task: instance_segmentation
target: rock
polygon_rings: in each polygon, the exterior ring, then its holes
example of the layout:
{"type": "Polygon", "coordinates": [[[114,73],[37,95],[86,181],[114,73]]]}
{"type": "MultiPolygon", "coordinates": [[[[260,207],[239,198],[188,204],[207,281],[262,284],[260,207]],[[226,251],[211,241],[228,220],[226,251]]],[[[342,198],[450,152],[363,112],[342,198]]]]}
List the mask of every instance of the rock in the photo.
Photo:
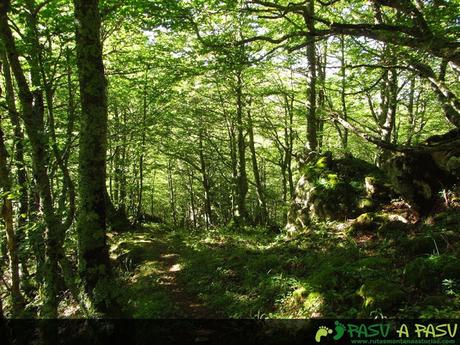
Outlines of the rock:
{"type": "Polygon", "coordinates": [[[375,280],[364,283],[358,291],[357,294],[363,298],[363,305],[365,309],[370,310],[381,309],[383,312],[388,311],[402,304],[406,297],[400,286],[392,282],[382,279],[375,280]]]}
{"type": "Polygon", "coordinates": [[[439,307],[445,305],[449,305],[447,304],[451,303],[451,298],[450,300],[449,296],[443,295],[434,295],[432,296],[426,296],[423,301],[423,305],[426,306],[434,306],[439,307]]]}
{"type": "Polygon", "coordinates": [[[366,257],[359,260],[353,263],[353,266],[357,268],[365,268],[383,270],[386,268],[390,267],[392,263],[392,260],[384,257],[374,256],[370,257],[366,257]]]}
{"type": "Polygon", "coordinates": [[[375,230],[379,227],[379,222],[381,221],[381,217],[376,214],[372,212],[367,212],[360,215],[351,223],[349,227],[346,231],[347,235],[354,236],[358,234],[375,230]]]}
{"type": "Polygon", "coordinates": [[[377,230],[378,237],[383,239],[388,238],[396,239],[406,237],[408,232],[412,229],[412,225],[398,220],[388,220],[381,225],[377,230]]]}
{"type": "Polygon", "coordinates": [[[404,279],[405,283],[411,286],[416,287],[422,290],[431,291],[437,286],[440,287],[440,282],[433,279],[437,274],[435,266],[431,263],[425,258],[419,257],[412,261],[407,264],[404,270],[404,279]]]}
{"type": "Polygon", "coordinates": [[[374,207],[374,203],[372,199],[370,198],[363,198],[358,201],[358,206],[357,204],[358,209],[362,210],[363,211],[372,210],[374,207]]]}
{"type": "Polygon", "coordinates": [[[296,193],[288,215],[288,223],[286,230],[295,231],[295,229],[308,227],[312,219],[321,221],[326,220],[342,220],[355,217],[364,211],[371,211],[377,208],[382,204],[383,200],[389,201],[388,195],[384,196],[388,189],[384,185],[384,173],[374,165],[359,159],[351,157],[339,159],[334,159],[329,151],[316,158],[310,158],[309,162],[302,165],[300,169],[301,175],[296,187],[296,193]]]}
{"type": "Polygon", "coordinates": [[[300,287],[293,291],[292,296],[294,300],[297,304],[304,302],[306,297],[308,296],[308,292],[305,287],[300,287]]]}
{"type": "Polygon", "coordinates": [[[324,298],[322,294],[318,292],[313,292],[309,293],[304,303],[303,302],[303,306],[310,314],[313,313],[319,313],[321,310],[325,301],[324,302],[324,298]]]}
{"type": "Polygon", "coordinates": [[[426,291],[440,290],[442,286],[442,281],[445,279],[460,279],[460,260],[456,257],[445,255],[433,255],[428,257],[418,257],[407,264],[404,270],[404,279],[405,283],[421,290],[426,291]]]}
{"type": "Polygon", "coordinates": [[[446,234],[437,233],[433,233],[429,234],[423,234],[413,237],[401,238],[398,243],[398,246],[402,254],[406,256],[417,256],[437,253],[439,251],[443,251],[447,249],[446,234]]]}
{"type": "Polygon", "coordinates": [[[440,137],[439,135],[428,138],[422,145],[430,146],[430,150],[402,153],[395,154],[384,166],[386,172],[394,189],[416,210],[423,216],[429,214],[432,210],[436,200],[439,199],[439,192],[443,189],[450,188],[459,182],[460,174],[460,150],[458,143],[460,136],[460,130],[456,129],[440,137]]]}

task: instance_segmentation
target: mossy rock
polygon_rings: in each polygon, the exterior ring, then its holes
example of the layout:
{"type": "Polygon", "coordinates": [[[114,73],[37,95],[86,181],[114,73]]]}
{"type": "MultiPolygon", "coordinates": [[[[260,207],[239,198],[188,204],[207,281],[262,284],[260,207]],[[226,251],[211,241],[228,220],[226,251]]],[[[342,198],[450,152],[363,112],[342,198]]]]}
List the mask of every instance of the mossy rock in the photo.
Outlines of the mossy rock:
{"type": "Polygon", "coordinates": [[[313,292],[309,293],[303,304],[303,307],[307,312],[312,313],[319,313],[324,307],[325,301],[324,297],[321,293],[317,292],[313,292]]]}
{"type": "Polygon", "coordinates": [[[426,296],[423,301],[422,304],[425,306],[434,306],[438,307],[440,306],[449,305],[451,302],[451,298],[445,295],[434,295],[430,296],[426,296]]]}
{"type": "Polygon", "coordinates": [[[442,281],[445,279],[452,279],[456,280],[460,279],[460,260],[456,257],[445,255],[432,255],[428,257],[418,257],[407,264],[404,270],[404,279],[405,283],[424,291],[440,290],[442,286],[442,281]]]}
{"type": "Polygon", "coordinates": [[[357,292],[358,295],[363,298],[363,307],[367,310],[381,309],[383,311],[388,311],[400,305],[404,302],[406,296],[399,285],[383,279],[378,279],[364,283],[357,292]]]}
{"type": "Polygon", "coordinates": [[[367,257],[353,262],[349,267],[349,275],[355,279],[357,285],[364,280],[386,278],[391,271],[390,270],[393,266],[392,260],[384,257],[375,256],[373,257],[367,257]]]}
{"type": "Polygon", "coordinates": [[[449,279],[460,280],[460,261],[457,257],[449,256],[442,256],[442,258],[438,264],[438,265],[442,267],[442,272],[443,276],[445,279],[449,279]]]}
{"type": "Polygon", "coordinates": [[[404,270],[404,279],[405,283],[411,286],[419,288],[422,290],[426,290],[429,291],[435,288],[441,282],[437,282],[434,278],[437,274],[436,267],[432,264],[425,258],[419,257],[414,260],[408,263],[404,270]]]}
{"type": "Polygon", "coordinates": [[[324,289],[335,289],[339,284],[339,280],[341,277],[340,272],[340,268],[336,267],[329,263],[322,265],[316,270],[309,275],[309,283],[313,286],[317,288],[324,289]]]}
{"type": "Polygon", "coordinates": [[[296,303],[299,304],[304,302],[308,295],[309,294],[308,290],[304,287],[300,287],[293,291],[292,296],[296,303]]]}
{"type": "Polygon", "coordinates": [[[361,210],[372,210],[375,206],[375,205],[374,201],[370,198],[363,198],[358,201],[358,203],[357,208],[361,210]]]}
{"type": "Polygon", "coordinates": [[[373,269],[384,269],[390,267],[392,264],[392,260],[388,258],[376,256],[371,256],[373,257],[366,257],[354,262],[352,266],[361,268],[362,267],[373,269]]]}
{"type": "Polygon", "coordinates": [[[307,226],[312,218],[319,221],[328,220],[343,220],[355,217],[364,211],[371,211],[376,209],[382,204],[381,200],[368,193],[365,186],[367,181],[372,181],[373,185],[372,189],[381,191],[385,189],[379,187],[383,185],[384,175],[380,169],[365,161],[352,157],[334,159],[329,151],[319,156],[300,166],[301,175],[296,187],[295,197],[288,214],[288,224],[285,229],[289,231],[307,226]]]}
{"type": "Polygon", "coordinates": [[[375,213],[369,212],[362,214],[356,218],[346,231],[347,235],[353,236],[363,232],[372,231],[377,229],[378,225],[378,218],[375,213]]]}
{"type": "Polygon", "coordinates": [[[380,238],[388,238],[395,239],[407,237],[407,234],[412,227],[411,225],[400,221],[386,221],[378,228],[377,233],[380,238]]]}
{"type": "Polygon", "coordinates": [[[433,233],[429,235],[425,234],[419,236],[413,237],[401,238],[398,245],[400,250],[401,254],[407,256],[418,256],[423,255],[432,254],[438,251],[443,251],[447,249],[447,244],[443,237],[440,233],[433,233]]]}
{"type": "Polygon", "coordinates": [[[345,158],[335,160],[336,169],[339,171],[341,176],[349,180],[362,180],[364,183],[364,178],[368,177],[372,177],[376,183],[386,178],[382,170],[370,163],[360,159],[353,157],[347,157],[345,158]]]}
{"type": "MultiPolygon", "coordinates": [[[[442,161],[449,156],[456,156],[451,150],[447,150],[448,152],[439,151],[431,153],[427,152],[420,152],[400,153],[393,155],[391,159],[386,162],[385,169],[392,185],[404,199],[406,201],[423,216],[430,213],[439,198],[439,192],[443,189],[451,187],[458,182],[458,176],[452,175],[452,171],[447,168],[442,166],[442,161]]],[[[428,138],[426,142],[429,142],[432,138],[428,138]]]]}
{"type": "Polygon", "coordinates": [[[433,217],[436,224],[436,225],[441,226],[444,228],[449,229],[456,230],[460,224],[460,215],[457,209],[452,211],[447,211],[439,213],[433,217]]]}

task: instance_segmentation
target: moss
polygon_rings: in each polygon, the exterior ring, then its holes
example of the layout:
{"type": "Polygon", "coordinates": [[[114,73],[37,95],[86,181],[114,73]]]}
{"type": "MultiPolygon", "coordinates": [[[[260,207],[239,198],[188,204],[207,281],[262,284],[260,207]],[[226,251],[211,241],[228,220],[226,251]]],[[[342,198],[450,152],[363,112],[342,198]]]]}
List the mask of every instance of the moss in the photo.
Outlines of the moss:
{"type": "Polygon", "coordinates": [[[308,296],[308,292],[306,288],[304,287],[300,287],[293,291],[292,296],[297,304],[304,302],[307,296],[308,296]]]}
{"type": "Polygon", "coordinates": [[[368,231],[376,229],[378,225],[376,222],[376,214],[369,212],[362,214],[356,218],[354,222],[350,225],[346,231],[347,235],[352,236],[356,235],[359,233],[368,231]]]}
{"type": "Polygon", "coordinates": [[[374,207],[374,203],[372,199],[370,198],[363,198],[358,201],[358,208],[361,209],[372,209],[374,207]]]}
{"type": "Polygon", "coordinates": [[[390,267],[392,263],[392,260],[387,258],[375,256],[371,257],[368,257],[358,260],[353,263],[353,267],[363,267],[375,269],[384,269],[390,267]]]}
{"type": "Polygon", "coordinates": [[[432,255],[428,257],[418,257],[407,264],[404,270],[404,277],[405,283],[424,291],[440,290],[442,286],[442,281],[445,279],[460,279],[460,260],[456,257],[445,255],[432,255]]]}
{"type": "Polygon", "coordinates": [[[327,152],[315,160],[302,166],[300,179],[296,189],[296,197],[289,213],[290,224],[294,227],[304,227],[308,222],[298,216],[299,212],[305,214],[307,218],[319,220],[342,220],[355,217],[364,210],[369,211],[377,208],[383,199],[371,197],[366,191],[365,180],[372,181],[374,190],[385,191],[382,187],[384,175],[378,168],[357,158],[349,157],[342,159],[333,159],[331,152],[327,152]]]}
{"type": "Polygon", "coordinates": [[[412,261],[407,264],[404,270],[404,279],[407,284],[414,287],[417,287],[423,290],[431,290],[436,287],[437,283],[432,277],[436,275],[436,271],[434,266],[430,264],[430,262],[426,260],[426,258],[419,257],[412,261]]]}
{"type": "Polygon", "coordinates": [[[448,296],[444,295],[434,295],[430,296],[426,296],[423,301],[423,305],[428,306],[432,305],[437,307],[450,304],[451,303],[451,299],[448,296]]]}
{"type": "Polygon", "coordinates": [[[401,255],[409,256],[410,257],[436,253],[445,251],[448,247],[448,243],[449,235],[444,233],[434,232],[430,234],[424,234],[414,237],[401,238],[398,245],[401,255]]]}
{"type": "Polygon", "coordinates": [[[450,157],[447,162],[446,167],[448,170],[454,173],[460,170],[460,157],[458,157],[452,156],[454,157],[450,157]]]}
{"type": "Polygon", "coordinates": [[[375,215],[372,213],[366,213],[362,214],[357,218],[355,223],[359,224],[364,226],[372,224],[375,218],[375,215]]]}
{"type": "Polygon", "coordinates": [[[377,233],[380,238],[393,238],[393,239],[405,237],[410,229],[411,229],[411,225],[400,221],[387,221],[389,222],[385,222],[378,228],[377,233]]]}
{"type": "Polygon", "coordinates": [[[323,307],[325,302],[325,300],[322,294],[318,292],[312,292],[310,293],[309,293],[304,303],[303,304],[304,309],[311,314],[312,313],[319,313],[323,307]]]}
{"type": "Polygon", "coordinates": [[[330,163],[330,159],[331,159],[330,155],[326,155],[324,156],[319,158],[314,165],[316,168],[321,169],[325,169],[329,167],[330,163]]]}
{"type": "Polygon", "coordinates": [[[325,289],[335,289],[339,284],[339,280],[341,276],[340,274],[341,268],[338,266],[328,261],[328,262],[318,266],[318,269],[311,273],[309,277],[309,283],[316,288],[325,289]]]}
{"type": "Polygon", "coordinates": [[[383,311],[388,311],[401,304],[405,300],[405,295],[400,286],[392,282],[383,279],[379,279],[364,283],[357,292],[358,295],[363,298],[363,305],[365,309],[370,310],[380,309],[383,311]]]}

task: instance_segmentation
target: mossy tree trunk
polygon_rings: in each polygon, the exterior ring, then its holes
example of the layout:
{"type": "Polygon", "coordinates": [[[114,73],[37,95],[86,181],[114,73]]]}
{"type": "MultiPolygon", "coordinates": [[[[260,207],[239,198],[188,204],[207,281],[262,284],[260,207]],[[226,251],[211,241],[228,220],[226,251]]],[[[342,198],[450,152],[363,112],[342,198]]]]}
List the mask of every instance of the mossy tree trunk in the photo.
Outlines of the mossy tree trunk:
{"type": "Polygon", "coordinates": [[[248,190],[248,185],[246,167],[246,148],[243,118],[243,86],[242,71],[238,70],[236,73],[236,86],[235,90],[236,94],[236,118],[237,140],[237,149],[238,157],[237,164],[236,189],[237,193],[236,198],[236,211],[234,215],[235,222],[239,224],[247,222],[247,216],[246,197],[248,190]]]}
{"type": "Polygon", "coordinates": [[[45,271],[46,276],[44,280],[45,299],[42,311],[42,316],[48,318],[56,318],[58,304],[57,295],[58,291],[57,286],[58,262],[61,249],[59,245],[62,241],[62,228],[59,220],[55,213],[47,167],[49,158],[47,147],[47,138],[45,134],[43,101],[40,90],[36,88],[31,90],[20,62],[14,38],[8,22],[8,12],[10,8],[10,2],[6,0],[0,3],[0,36],[3,42],[19,91],[19,97],[22,107],[22,116],[27,134],[31,144],[32,152],[33,172],[40,196],[41,206],[46,226],[45,271]]]}
{"type": "Polygon", "coordinates": [[[75,0],[76,36],[77,59],[82,113],[80,122],[79,161],[79,188],[80,204],[77,229],[79,248],[79,270],[86,292],[93,302],[93,306],[97,311],[107,315],[116,314],[118,308],[113,296],[113,277],[109,257],[106,233],[106,161],[107,139],[107,105],[106,82],[104,71],[100,34],[101,20],[98,6],[99,0],[75,0]]]}
{"type": "MultiPolygon", "coordinates": [[[[395,132],[395,127],[397,108],[398,84],[398,74],[396,68],[392,67],[384,69],[382,80],[380,87],[380,108],[378,114],[375,115],[377,124],[379,128],[380,139],[385,142],[391,143],[395,132]]],[[[395,66],[398,62],[395,56],[395,52],[390,46],[386,45],[381,58],[381,62],[383,66],[388,65],[395,66]]],[[[383,148],[379,148],[376,157],[376,162],[378,166],[382,166],[391,156],[391,151],[383,148]]],[[[384,22],[381,8],[378,4],[374,4],[376,23],[381,24],[384,22]]]]}
{"type": "Polygon", "coordinates": [[[201,180],[203,188],[204,194],[204,202],[205,220],[206,228],[212,225],[213,221],[212,205],[211,192],[211,185],[209,176],[208,171],[208,166],[206,161],[204,149],[203,140],[204,135],[202,126],[200,126],[199,135],[199,154],[200,166],[201,180]]]}
{"type": "Polygon", "coordinates": [[[168,173],[167,177],[168,183],[168,187],[169,201],[172,214],[173,222],[175,226],[177,225],[178,221],[177,217],[176,198],[174,182],[173,174],[173,170],[171,159],[169,159],[168,162],[168,173]]]}
{"type": "Polygon", "coordinates": [[[265,191],[263,187],[258,164],[257,160],[257,156],[255,147],[254,136],[254,130],[251,112],[251,109],[248,109],[247,113],[248,119],[248,126],[249,148],[250,148],[252,165],[257,197],[258,205],[258,211],[256,217],[256,222],[260,224],[266,224],[268,221],[268,215],[265,195],[265,191]]]}
{"type": "Polygon", "coordinates": [[[308,42],[306,48],[307,52],[308,72],[307,105],[308,106],[307,113],[307,149],[310,151],[316,151],[318,148],[318,135],[317,137],[318,121],[316,112],[317,106],[317,94],[316,90],[317,78],[317,67],[316,46],[314,38],[315,26],[314,18],[315,12],[315,5],[314,0],[309,0],[307,6],[304,19],[308,32],[313,34],[307,38],[308,42]]]}
{"type": "Polygon", "coordinates": [[[0,186],[2,189],[2,203],[1,214],[5,225],[9,263],[11,278],[11,289],[12,311],[12,316],[16,317],[20,315],[23,309],[23,299],[20,290],[19,261],[17,247],[17,236],[14,228],[13,213],[13,208],[12,201],[9,194],[12,186],[8,164],[8,154],[4,140],[3,132],[0,120],[0,186]]]}
{"type": "MultiPolygon", "coordinates": [[[[3,67],[3,73],[5,81],[5,96],[8,109],[8,113],[14,132],[14,161],[16,169],[16,182],[18,187],[19,197],[19,207],[17,220],[18,226],[17,230],[18,244],[21,245],[24,235],[23,228],[26,224],[29,211],[29,203],[27,183],[27,175],[24,157],[24,135],[20,121],[19,114],[16,107],[14,87],[11,75],[11,70],[7,56],[5,51],[2,51],[1,56],[3,67]]],[[[24,255],[20,255],[20,258],[23,274],[28,277],[27,260],[24,255]]]]}

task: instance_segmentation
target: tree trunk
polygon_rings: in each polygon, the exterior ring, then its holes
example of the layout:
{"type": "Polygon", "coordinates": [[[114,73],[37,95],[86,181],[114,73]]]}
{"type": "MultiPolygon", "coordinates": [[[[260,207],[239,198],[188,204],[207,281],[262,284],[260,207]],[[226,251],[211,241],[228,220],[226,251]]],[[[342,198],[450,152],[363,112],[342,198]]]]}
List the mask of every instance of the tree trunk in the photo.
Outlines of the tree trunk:
{"type": "Polygon", "coordinates": [[[17,248],[17,239],[14,227],[12,202],[10,198],[11,186],[10,173],[7,160],[8,155],[4,140],[3,133],[0,121],[0,186],[2,190],[3,197],[2,198],[3,203],[1,211],[5,226],[9,261],[9,265],[11,276],[11,287],[12,313],[13,317],[18,317],[21,313],[23,309],[23,299],[20,290],[19,263],[17,248]]]}
{"type": "Polygon", "coordinates": [[[326,80],[327,58],[327,48],[328,50],[327,40],[323,42],[323,49],[322,53],[319,53],[317,57],[317,83],[319,87],[317,94],[317,105],[316,109],[317,125],[318,149],[320,151],[322,150],[324,139],[324,127],[325,121],[324,114],[326,95],[325,96],[326,84],[325,86],[326,80]]]}
{"type": "MultiPolygon", "coordinates": [[[[340,59],[341,67],[340,71],[341,81],[341,87],[340,91],[341,99],[341,108],[342,110],[341,115],[347,122],[348,118],[348,113],[346,99],[346,67],[345,44],[345,39],[343,35],[341,35],[340,42],[340,59]]],[[[346,152],[348,151],[348,130],[344,128],[339,133],[341,140],[343,150],[346,152]]]]}
{"type": "Polygon", "coordinates": [[[119,313],[119,308],[114,299],[114,281],[110,263],[106,234],[106,164],[107,142],[107,106],[106,83],[102,55],[102,49],[100,37],[101,20],[98,7],[99,0],[75,0],[77,64],[78,70],[82,113],[80,122],[79,185],[80,207],[77,227],[79,248],[79,270],[85,290],[91,299],[96,310],[104,314],[115,315],[119,313]]]}
{"type": "MultiPolygon", "coordinates": [[[[307,106],[308,104],[307,115],[307,149],[310,151],[316,151],[318,148],[318,141],[317,134],[318,120],[316,114],[316,101],[317,66],[316,49],[313,35],[307,37],[308,42],[306,47],[307,51],[308,73],[307,106]]],[[[305,23],[309,32],[313,34],[315,31],[314,14],[315,16],[315,8],[314,0],[309,0],[308,2],[306,14],[304,18],[305,23]]]]}
{"type": "MultiPolygon", "coordinates": [[[[391,143],[395,125],[397,106],[398,80],[397,72],[395,68],[392,68],[385,70],[380,88],[380,110],[377,118],[380,131],[380,139],[385,142],[391,143]]],[[[398,63],[390,46],[385,46],[382,56],[382,64],[396,65],[398,63]]],[[[391,156],[391,152],[381,147],[377,152],[376,162],[378,166],[382,166],[391,156]]],[[[383,24],[383,18],[380,6],[375,3],[374,8],[377,24],[383,24]]]]}
{"type": "Polygon", "coordinates": [[[236,114],[237,140],[238,164],[236,187],[237,193],[236,197],[237,199],[237,207],[235,217],[236,224],[239,224],[247,222],[246,196],[248,191],[248,185],[246,169],[246,147],[244,131],[243,114],[243,98],[242,87],[243,89],[241,71],[237,71],[236,98],[237,103],[236,114]]]}
{"type": "Polygon", "coordinates": [[[212,207],[211,194],[211,189],[207,166],[205,157],[204,152],[202,127],[200,125],[199,140],[199,149],[200,169],[202,182],[204,193],[205,222],[207,228],[212,225],[213,221],[212,207]]]}
{"type": "Polygon", "coordinates": [[[170,158],[168,161],[168,180],[169,200],[172,214],[173,220],[174,225],[177,226],[177,219],[176,200],[174,186],[174,184],[172,172],[172,166],[170,158]]]}
{"type": "Polygon", "coordinates": [[[142,116],[141,139],[141,152],[139,160],[139,189],[138,196],[137,217],[135,218],[139,219],[142,213],[143,190],[144,180],[144,160],[146,140],[146,121],[148,108],[147,99],[147,78],[148,70],[147,68],[145,79],[143,93],[143,103],[142,116]]]}
{"type": "MultiPolygon", "coordinates": [[[[24,157],[24,135],[21,126],[19,115],[16,106],[13,82],[11,76],[11,69],[7,57],[6,52],[2,51],[1,56],[3,67],[3,72],[5,80],[5,95],[8,108],[8,114],[12,125],[14,129],[14,140],[15,146],[14,157],[14,161],[16,168],[16,179],[19,190],[19,213],[17,219],[18,226],[17,231],[18,245],[21,246],[24,236],[23,228],[27,221],[29,210],[29,205],[27,183],[27,175],[24,157]]],[[[22,271],[25,276],[28,276],[27,259],[24,255],[20,255],[20,259],[22,271]]]]}
{"type": "Polygon", "coordinates": [[[188,182],[188,187],[190,195],[190,216],[192,223],[193,229],[197,228],[197,224],[196,215],[197,215],[195,203],[195,195],[193,183],[194,181],[194,171],[195,170],[191,169],[188,172],[189,181],[188,182]]]}
{"type": "Polygon", "coordinates": [[[260,224],[265,224],[268,222],[268,218],[266,202],[264,189],[263,188],[258,166],[254,140],[254,132],[251,111],[250,107],[247,112],[248,120],[248,125],[249,147],[251,152],[251,156],[254,178],[255,182],[258,205],[258,214],[256,218],[256,222],[260,224]]]}
{"type": "Polygon", "coordinates": [[[47,140],[45,133],[43,117],[43,101],[39,89],[34,88],[33,93],[30,89],[20,62],[13,35],[8,24],[8,20],[7,13],[9,9],[9,1],[4,1],[0,7],[0,33],[19,91],[19,97],[21,101],[23,118],[27,134],[29,138],[32,149],[33,172],[40,195],[45,222],[47,226],[46,236],[46,261],[45,300],[42,312],[44,317],[54,318],[57,317],[57,286],[58,262],[60,250],[59,244],[63,235],[61,231],[61,225],[54,212],[54,206],[52,198],[49,175],[47,170],[48,162],[48,151],[46,146],[47,140]]]}

